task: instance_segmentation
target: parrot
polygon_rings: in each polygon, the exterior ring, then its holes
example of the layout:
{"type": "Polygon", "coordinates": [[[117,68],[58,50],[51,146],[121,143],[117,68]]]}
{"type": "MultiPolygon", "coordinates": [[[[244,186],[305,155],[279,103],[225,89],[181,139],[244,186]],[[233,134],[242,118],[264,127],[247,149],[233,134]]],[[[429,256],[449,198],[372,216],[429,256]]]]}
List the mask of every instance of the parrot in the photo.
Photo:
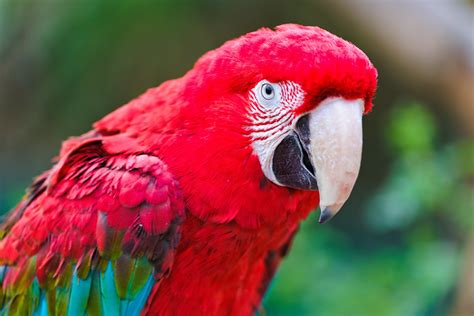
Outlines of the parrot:
{"type": "Polygon", "coordinates": [[[325,223],[339,211],[350,195],[359,173],[362,151],[362,117],[372,110],[377,83],[377,70],[364,52],[351,43],[319,27],[294,24],[285,24],[272,28],[261,28],[225,43],[201,56],[191,69],[180,78],[166,81],[97,121],[88,132],[64,141],[51,169],[36,177],[23,198],[2,220],[0,228],[0,315],[185,315],[253,315],[261,311],[263,298],[302,221],[320,206],[319,223],[325,223]]]}

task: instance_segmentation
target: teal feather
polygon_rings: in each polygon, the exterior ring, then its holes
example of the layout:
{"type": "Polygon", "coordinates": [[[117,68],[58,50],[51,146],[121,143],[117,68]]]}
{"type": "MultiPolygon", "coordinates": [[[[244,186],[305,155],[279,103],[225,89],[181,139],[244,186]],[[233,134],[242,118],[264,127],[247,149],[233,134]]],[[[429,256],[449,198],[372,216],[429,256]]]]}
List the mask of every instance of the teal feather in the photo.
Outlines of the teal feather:
{"type": "Polygon", "coordinates": [[[101,273],[100,284],[101,293],[102,309],[104,316],[113,316],[120,315],[120,299],[118,296],[115,284],[114,274],[111,261],[109,263],[105,271],[101,273]]]}
{"type": "Polygon", "coordinates": [[[74,271],[73,278],[71,285],[71,291],[69,301],[70,303],[68,307],[67,315],[84,315],[86,310],[91,288],[91,272],[86,279],[80,279],[77,275],[77,271],[74,271]]]}
{"type": "Polygon", "coordinates": [[[41,290],[39,286],[39,283],[36,277],[35,277],[31,285],[31,296],[33,300],[33,305],[30,311],[30,314],[36,314],[36,311],[39,310],[38,308],[41,303],[41,290]]]}
{"type": "Polygon", "coordinates": [[[0,283],[4,281],[3,280],[5,275],[6,269],[7,271],[7,266],[3,265],[1,266],[0,267],[0,283]]]}
{"type": "MultiPolygon", "coordinates": [[[[22,306],[29,315],[38,316],[49,316],[49,310],[58,312],[62,314],[66,311],[68,316],[86,315],[123,316],[139,316],[143,309],[155,283],[152,268],[148,268],[149,263],[145,260],[133,259],[128,261],[127,282],[124,298],[120,298],[117,287],[117,279],[121,271],[114,271],[114,265],[110,261],[104,271],[91,271],[86,279],[81,279],[74,270],[69,287],[59,287],[49,291],[50,301],[55,306],[48,306],[47,291],[41,288],[36,277],[25,294],[30,302],[30,306],[22,306]],[[51,294],[55,297],[51,301],[51,294]],[[64,298],[68,301],[63,302],[64,298]]],[[[3,304],[0,315],[9,315],[11,304],[3,304]]],[[[0,280],[8,268],[0,266],[0,280]]]]}
{"type": "MultiPolygon", "coordinates": [[[[7,271],[8,267],[4,265],[3,265],[1,266],[0,267],[0,285],[2,283],[5,276],[5,272],[7,271]]],[[[0,312],[0,316],[2,316],[6,314],[6,305],[8,304],[2,303],[1,306],[0,312]]],[[[4,290],[1,286],[0,287],[0,299],[3,301],[5,299],[4,294],[5,296],[4,290]]]]}
{"type": "Polygon", "coordinates": [[[48,316],[48,311],[46,301],[44,294],[41,290],[41,292],[39,298],[39,303],[33,315],[36,316],[48,316]]]}

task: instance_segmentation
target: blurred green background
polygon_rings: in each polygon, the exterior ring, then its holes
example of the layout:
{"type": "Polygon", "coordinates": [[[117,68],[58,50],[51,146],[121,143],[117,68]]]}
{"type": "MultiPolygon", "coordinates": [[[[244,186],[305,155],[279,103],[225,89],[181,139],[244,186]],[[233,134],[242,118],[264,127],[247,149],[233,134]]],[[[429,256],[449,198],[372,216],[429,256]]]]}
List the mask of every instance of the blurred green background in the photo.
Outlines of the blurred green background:
{"type": "Polygon", "coordinates": [[[184,1],[0,0],[0,210],[6,211],[14,206],[33,177],[51,166],[50,160],[58,151],[61,140],[87,131],[94,121],[143,92],[167,79],[178,77],[188,70],[199,56],[229,39],[264,26],[272,26],[289,22],[320,26],[354,43],[367,53],[379,70],[379,86],[374,111],[364,119],[365,144],[361,171],[355,190],[341,213],[327,225],[317,225],[315,213],[304,223],[287,260],[283,263],[265,300],[265,314],[271,315],[474,315],[474,146],[472,137],[474,129],[474,25],[472,1],[377,1],[373,0],[235,1],[184,1]]]}

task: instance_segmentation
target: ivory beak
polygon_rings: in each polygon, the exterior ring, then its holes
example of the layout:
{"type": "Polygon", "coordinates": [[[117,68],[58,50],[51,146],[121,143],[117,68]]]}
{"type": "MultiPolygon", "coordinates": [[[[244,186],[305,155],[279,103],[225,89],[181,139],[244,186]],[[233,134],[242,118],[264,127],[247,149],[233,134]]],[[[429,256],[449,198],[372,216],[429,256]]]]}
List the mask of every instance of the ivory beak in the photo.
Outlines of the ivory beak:
{"type": "Polygon", "coordinates": [[[309,115],[308,123],[309,127],[309,155],[315,170],[315,175],[320,196],[320,205],[321,213],[318,223],[324,223],[337,214],[348,198],[354,186],[360,169],[362,149],[362,119],[364,108],[364,100],[347,100],[340,98],[328,98],[316,107],[309,115]]]}

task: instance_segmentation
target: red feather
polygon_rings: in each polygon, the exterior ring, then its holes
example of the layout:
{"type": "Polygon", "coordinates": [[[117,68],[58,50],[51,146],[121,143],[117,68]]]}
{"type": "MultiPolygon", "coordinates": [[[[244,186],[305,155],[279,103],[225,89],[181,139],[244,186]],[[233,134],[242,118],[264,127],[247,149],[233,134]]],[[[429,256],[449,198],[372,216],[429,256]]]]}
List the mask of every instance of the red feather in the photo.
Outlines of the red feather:
{"type": "MultiPolygon", "coordinates": [[[[304,103],[296,112],[303,113],[315,107],[319,101],[328,96],[341,96],[348,99],[364,98],[366,112],[370,111],[376,86],[376,70],[362,51],[351,44],[319,28],[285,24],[275,30],[262,29],[226,43],[221,47],[204,55],[185,76],[152,89],[94,124],[94,130],[78,138],[73,138],[64,143],[57,165],[34,184],[27,200],[22,202],[3,225],[4,237],[0,244],[0,264],[16,264],[21,269],[26,269],[25,256],[37,256],[36,273],[41,285],[56,282],[55,275],[66,273],[68,262],[74,262],[81,275],[86,275],[91,268],[100,265],[100,258],[114,259],[116,269],[127,271],[133,262],[121,253],[137,258],[145,256],[154,264],[157,280],[143,314],[160,315],[251,315],[260,307],[262,296],[288,245],[299,224],[318,203],[318,192],[300,191],[278,186],[266,180],[257,157],[253,151],[248,125],[248,90],[263,78],[273,82],[289,80],[299,84],[307,93],[304,103]]],[[[8,272],[5,284],[19,282],[16,268],[8,272]]],[[[125,289],[127,279],[119,279],[117,284],[125,289]]]]}

